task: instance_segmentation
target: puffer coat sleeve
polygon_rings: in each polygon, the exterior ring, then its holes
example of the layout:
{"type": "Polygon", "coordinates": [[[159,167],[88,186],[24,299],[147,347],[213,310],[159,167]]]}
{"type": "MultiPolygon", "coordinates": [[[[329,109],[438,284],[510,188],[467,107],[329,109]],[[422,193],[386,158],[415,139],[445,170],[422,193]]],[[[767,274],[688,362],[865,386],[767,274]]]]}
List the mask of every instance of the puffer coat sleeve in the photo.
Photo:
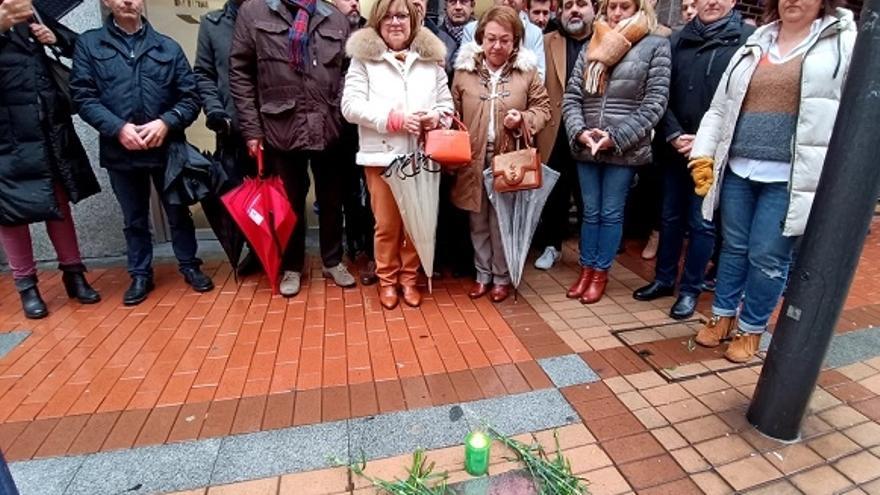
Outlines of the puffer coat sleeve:
{"type": "Polygon", "coordinates": [[[609,133],[615,146],[615,153],[620,154],[624,153],[633,147],[641,140],[650,135],[651,131],[657,126],[664,114],[668,102],[671,71],[671,52],[669,43],[665,41],[656,44],[649,65],[644,95],[638,108],[631,114],[631,118],[626,119],[617,125],[608,127],[604,130],[609,133]]]}

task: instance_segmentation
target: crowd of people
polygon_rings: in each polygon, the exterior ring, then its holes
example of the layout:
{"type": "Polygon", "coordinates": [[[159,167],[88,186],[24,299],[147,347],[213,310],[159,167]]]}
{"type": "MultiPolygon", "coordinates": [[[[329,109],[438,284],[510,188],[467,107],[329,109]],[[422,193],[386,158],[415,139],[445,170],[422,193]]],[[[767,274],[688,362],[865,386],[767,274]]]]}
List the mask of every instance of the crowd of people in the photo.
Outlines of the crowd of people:
{"type": "MultiPolygon", "coordinates": [[[[68,295],[87,305],[101,299],[87,281],[69,204],[99,193],[100,187],[70,118],[75,112],[100,134],[100,160],[122,211],[131,284],[122,299],[127,306],[143,302],[153,288],[149,184],[159,190],[181,275],[195,291],[211,291],[213,281],[201,271],[190,210],[163,195],[169,146],[186,140],[184,132],[204,110],[208,128],[216,133],[217,152],[231,156],[242,176],[254,175],[257,155],[265,157],[265,173],[280,176],[295,214],[303,220],[308,190],[314,183],[323,274],[341,287],[377,283],[383,307],[420,306],[420,260],[383,171],[400,156],[413,152],[423,132],[450,127],[455,116],[469,129],[471,162],[442,174],[436,252],[441,269],[475,276],[469,297],[504,301],[513,289],[498,222],[483,173],[513,142],[534,136],[539,160],[561,175],[543,211],[536,242],[536,268],[549,269],[560,259],[573,203],[580,219],[579,275],[565,295],[588,305],[603,299],[613,261],[622,241],[627,199],[637,176],[655,175],[660,202],[656,204],[657,256],[655,280],[632,295],[640,301],[678,294],[669,314],[678,320],[692,317],[710,265],[717,272],[712,317],[695,339],[708,348],[728,342],[725,356],[736,363],[750,360],[783,292],[799,236],[803,233],[824,160],[857,32],[853,14],[828,0],[767,0],[762,26],[757,29],[735,9],[736,0],[682,0],[682,25],[673,30],[659,23],[651,0],[500,0],[476,19],[473,0],[447,0],[439,22],[427,17],[425,0],[376,0],[365,19],[356,0],[232,0],[201,18],[194,70],[177,42],[155,30],[145,18],[143,0],[102,0],[111,12],[102,27],[78,35],[32,8],[28,0],[4,0],[0,12],[0,236],[27,318],[41,318],[49,314],[38,288],[28,224],[45,221],[68,295]],[[73,59],[68,85],[58,79],[52,66],[60,55],[73,59]],[[345,253],[359,269],[356,278],[343,260],[345,253]]],[[[305,256],[305,221],[298,222],[282,258],[279,291],[288,298],[300,292],[305,256]]],[[[243,273],[259,267],[251,252],[239,268],[243,273]]]]}

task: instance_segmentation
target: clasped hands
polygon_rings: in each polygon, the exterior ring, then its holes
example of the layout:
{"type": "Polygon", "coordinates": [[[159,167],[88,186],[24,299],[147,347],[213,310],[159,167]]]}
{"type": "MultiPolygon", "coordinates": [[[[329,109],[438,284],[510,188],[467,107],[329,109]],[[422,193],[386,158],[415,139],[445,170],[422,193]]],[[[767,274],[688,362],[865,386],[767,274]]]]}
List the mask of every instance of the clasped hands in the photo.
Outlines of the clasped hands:
{"type": "Polygon", "coordinates": [[[436,129],[439,125],[440,121],[440,113],[434,110],[426,111],[418,111],[407,113],[397,110],[392,110],[388,117],[387,128],[389,132],[397,132],[404,131],[414,135],[418,135],[425,131],[436,129]]]}
{"type": "Polygon", "coordinates": [[[119,141],[126,149],[131,151],[144,150],[160,147],[163,143],[168,131],[168,126],[160,119],[156,119],[146,124],[138,125],[127,123],[121,129],[118,136],[119,141]]]}
{"type": "Polygon", "coordinates": [[[613,148],[614,144],[609,133],[601,129],[593,128],[584,131],[577,137],[577,141],[583,146],[590,149],[591,153],[595,156],[599,151],[613,148]]]}

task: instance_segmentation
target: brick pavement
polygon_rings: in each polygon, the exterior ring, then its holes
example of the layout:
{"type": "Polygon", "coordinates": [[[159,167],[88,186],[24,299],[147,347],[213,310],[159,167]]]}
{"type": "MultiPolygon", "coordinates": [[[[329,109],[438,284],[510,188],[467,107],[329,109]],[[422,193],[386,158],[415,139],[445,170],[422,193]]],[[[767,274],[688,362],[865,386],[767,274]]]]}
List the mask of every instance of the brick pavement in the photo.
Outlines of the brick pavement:
{"type": "MultiPolygon", "coordinates": [[[[53,313],[45,321],[24,320],[9,276],[0,279],[0,332],[27,329],[34,334],[0,361],[0,446],[11,461],[90,453],[289,427],[488,398],[553,387],[536,359],[578,353],[602,379],[602,383],[561,389],[586,426],[571,430],[580,443],[567,452],[594,483],[592,493],[728,493],[756,488],[773,493],[842,493],[858,485],[852,493],[880,493],[880,446],[880,362],[874,359],[824,373],[811,407],[806,441],[789,448],[761,438],[745,424],[742,413],[760,370],[760,362],[725,372],[716,354],[685,346],[691,327],[673,322],[665,315],[672,298],[646,303],[631,300],[630,293],[651,276],[652,264],[637,258],[639,247],[631,244],[613,269],[607,298],[590,307],[565,299],[563,291],[576,276],[574,245],[568,244],[562,264],[548,273],[527,269],[518,299],[498,305],[466,298],[468,281],[440,280],[421,308],[381,309],[374,287],[342,290],[325,281],[314,266],[301,296],[288,300],[272,295],[263,278],[249,278],[237,283],[222,262],[207,263],[219,289],[203,295],[190,292],[170,265],[157,267],[157,289],[143,305],[126,309],[119,302],[128,280],[122,268],[96,269],[90,274],[105,300],[91,307],[66,300],[57,272],[43,274],[40,287],[53,313]],[[695,378],[671,384],[676,377],[695,378]]],[[[880,324],[880,224],[876,221],[838,328],[840,333],[880,324]]],[[[337,469],[251,481],[248,485],[211,488],[208,493],[300,493],[301,480],[311,480],[316,493],[346,493],[363,488],[337,469]]],[[[447,462],[455,477],[459,461],[447,462]]],[[[376,462],[380,467],[397,465],[392,460],[376,462]]],[[[460,455],[454,447],[442,455],[460,455]]]]}

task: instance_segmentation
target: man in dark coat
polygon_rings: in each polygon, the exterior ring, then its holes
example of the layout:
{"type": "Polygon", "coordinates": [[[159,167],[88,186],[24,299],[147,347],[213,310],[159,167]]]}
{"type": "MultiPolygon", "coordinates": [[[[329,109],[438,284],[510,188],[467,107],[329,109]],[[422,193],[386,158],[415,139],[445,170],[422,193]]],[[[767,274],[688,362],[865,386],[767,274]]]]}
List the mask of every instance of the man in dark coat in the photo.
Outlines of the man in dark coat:
{"type": "Polygon", "coordinates": [[[350,32],[349,22],[336,8],[321,0],[249,0],[242,5],[237,18],[230,58],[230,86],[243,136],[252,155],[256,155],[261,148],[265,149],[265,164],[269,171],[280,174],[298,220],[282,260],[283,275],[279,289],[282,295],[289,297],[299,293],[305,258],[305,236],[306,228],[305,201],[309,186],[308,168],[311,164],[319,207],[320,247],[324,274],[341,287],[351,287],[357,283],[342,261],[343,253],[342,181],[332,160],[331,147],[337,144],[342,130],[340,103],[346,62],[344,44],[350,32]]]}
{"type": "Polygon", "coordinates": [[[37,288],[37,271],[28,224],[44,221],[63,273],[62,280],[69,296],[86,303],[97,303],[101,297],[86,282],[71,211],[68,202],[76,203],[99,192],[100,188],[86,153],[74,129],[69,102],[64,95],[65,83],[53,77],[50,64],[59,63],[49,59],[45,48],[50,46],[55,55],[71,56],[77,35],[50,17],[40,16],[45,24],[24,21],[18,12],[32,13],[29,3],[16,2],[2,5],[5,11],[0,19],[0,243],[7,257],[26,318],[41,318],[48,315],[48,309],[37,288]]]}
{"type": "MultiPolygon", "coordinates": [[[[140,304],[153,288],[152,257],[149,210],[151,180],[158,191],[163,191],[168,142],[185,140],[184,131],[196,118],[200,109],[195,77],[181,48],[175,41],[155,31],[143,16],[143,0],[103,0],[111,11],[103,27],[86,32],[77,40],[70,83],[72,97],[81,117],[99,132],[101,165],[107,169],[112,187],[123,212],[128,259],[128,270],[133,282],[122,298],[125,305],[140,304]]],[[[170,225],[173,249],[185,281],[198,293],[213,289],[212,280],[201,272],[193,221],[187,206],[170,204],[163,194],[162,203],[170,225]]]]}
{"type": "Polygon", "coordinates": [[[702,288],[705,270],[714,248],[715,230],[713,225],[703,219],[701,212],[702,198],[694,193],[694,185],[687,168],[687,162],[700,121],[710,105],[717,86],[732,56],[754,31],[754,27],[745,24],[739,12],[733,10],[736,0],[696,0],[697,16],[671,37],[672,69],[669,104],[664,118],[656,130],[658,139],[662,140],[656,161],[663,166],[663,200],[660,237],[654,281],[634,292],[633,297],[638,300],[648,301],[673,294],[685,232],[690,232],[683,272],[679,284],[679,295],[670,312],[672,318],[685,319],[693,315],[702,288]]]}
{"type": "MultiPolygon", "coordinates": [[[[241,134],[233,100],[229,88],[229,57],[238,9],[244,0],[228,0],[222,9],[214,10],[203,15],[200,20],[194,71],[206,118],[206,126],[216,134],[215,157],[221,161],[230,178],[234,183],[246,176],[256,175],[256,165],[254,159],[248,154],[246,144],[241,134]]],[[[260,262],[252,248],[237,269],[238,275],[245,276],[260,270],[260,262]]]]}

